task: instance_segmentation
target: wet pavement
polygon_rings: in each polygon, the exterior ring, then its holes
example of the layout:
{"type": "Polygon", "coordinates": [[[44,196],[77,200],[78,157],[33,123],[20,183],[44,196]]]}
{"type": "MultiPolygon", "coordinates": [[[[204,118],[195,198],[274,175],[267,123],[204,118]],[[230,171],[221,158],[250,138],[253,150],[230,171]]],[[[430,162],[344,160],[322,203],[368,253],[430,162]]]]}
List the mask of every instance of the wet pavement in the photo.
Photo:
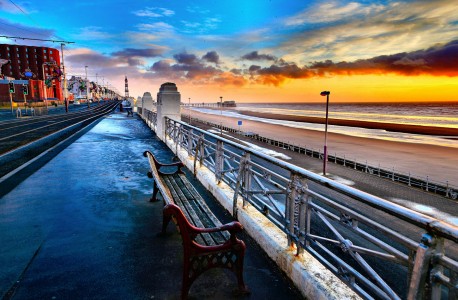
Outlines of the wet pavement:
{"type": "MultiPolygon", "coordinates": [[[[119,113],[114,113],[106,117],[89,131],[57,155],[0,199],[0,297],[7,299],[179,299],[180,295],[183,257],[181,239],[174,226],[169,225],[167,236],[159,234],[162,221],[162,202],[149,203],[153,184],[147,176],[148,162],[142,155],[144,150],[151,150],[161,159],[171,161],[173,154],[147,127],[140,119],[119,113]]],[[[236,282],[233,274],[219,269],[204,273],[191,287],[189,299],[300,299],[301,295],[252,239],[242,233],[241,237],[247,244],[244,275],[246,283],[251,291],[251,296],[236,295],[236,282]]],[[[192,176],[188,176],[204,197],[220,220],[224,223],[233,220],[192,176]]]]}

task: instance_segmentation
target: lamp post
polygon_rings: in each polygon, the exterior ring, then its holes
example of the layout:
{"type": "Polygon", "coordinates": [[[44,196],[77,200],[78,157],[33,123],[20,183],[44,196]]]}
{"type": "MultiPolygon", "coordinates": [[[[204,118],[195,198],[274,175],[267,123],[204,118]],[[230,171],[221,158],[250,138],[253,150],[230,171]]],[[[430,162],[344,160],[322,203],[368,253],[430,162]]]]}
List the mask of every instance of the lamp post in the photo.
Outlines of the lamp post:
{"type": "Polygon", "coordinates": [[[330,91],[323,91],[319,94],[322,96],[326,96],[327,97],[326,106],[326,112],[325,131],[324,152],[323,165],[323,175],[326,176],[327,163],[328,157],[327,144],[327,137],[328,119],[328,115],[329,99],[330,91]]]}
{"type": "Polygon", "coordinates": [[[69,106],[67,92],[68,94],[67,86],[67,82],[65,69],[64,62],[64,43],[61,43],[61,49],[62,63],[63,81],[63,93],[65,105],[65,110],[67,114],[68,112],[69,106]]]}
{"type": "Polygon", "coordinates": [[[222,135],[222,101],[223,97],[221,95],[220,98],[220,111],[221,117],[220,132],[221,137],[222,135]]]}
{"type": "Polygon", "coordinates": [[[188,98],[188,103],[189,117],[189,123],[191,126],[191,110],[190,99],[192,98],[188,98]]]}
{"type": "Polygon", "coordinates": [[[89,86],[88,81],[87,70],[88,66],[85,66],[86,80],[86,92],[87,104],[88,108],[90,108],[89,97],[89,86]]]}

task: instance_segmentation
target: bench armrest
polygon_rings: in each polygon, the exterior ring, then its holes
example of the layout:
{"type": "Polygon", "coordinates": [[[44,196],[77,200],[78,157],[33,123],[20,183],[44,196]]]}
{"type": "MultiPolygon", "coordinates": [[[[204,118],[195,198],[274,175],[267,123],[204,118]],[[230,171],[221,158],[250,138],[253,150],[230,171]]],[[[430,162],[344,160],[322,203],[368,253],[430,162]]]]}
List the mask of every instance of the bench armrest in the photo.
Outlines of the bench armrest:
{"type": "Polygon", "coordinates": [[[195,227],[194,230],[198,233],[210,233],[215,232],[228,231],[231,233],[241,232],[243,229],[243,227],[240,222],[234,221],[217,227],[209,228],[199,228],[195,227]]]}
{"type": "Polygon", "coordinates": [[[209,228],[200,228],[193,225],[187,220],[183,212],[177,205],[171,203],[164,206],[163,212],[165,216],[171,217],[172,215],[176,218],[177,224],[180,228],[180,231],[184,240],[189,238],[193,243],[194,245],[200,248],[205,248],[212,249],[215,247],[220,247],[223,245],[215,246],[204,246],[197,244],[194,240],[197,235],[203,233],[208,233],[224,231],[229,231],[230,235],[230,239],[228,241],[229,244],[233,244],[240,243],[236,236],[236,232],[241,232],[243,228],[242,224],[237,221],[234,221],[217,227],[209,228]]]}

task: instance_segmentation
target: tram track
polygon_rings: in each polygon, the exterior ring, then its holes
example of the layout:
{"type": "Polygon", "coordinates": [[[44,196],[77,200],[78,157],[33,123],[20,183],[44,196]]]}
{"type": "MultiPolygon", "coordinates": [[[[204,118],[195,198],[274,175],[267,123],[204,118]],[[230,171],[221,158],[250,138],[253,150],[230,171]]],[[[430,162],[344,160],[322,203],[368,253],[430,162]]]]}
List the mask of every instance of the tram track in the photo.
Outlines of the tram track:
{"type": "MultiPolygon", "coordinates": [[[[119,102],[109,102],[95,107],[91,109],[65,114],[36,117],[25,119],[0,122],[0,182],[11,180],[12,174],[20,171],[31,162],[43,156],[42,154],[48,152],[56,146],[83,130],[105,115],[113,111],[119,102]]],[[[12,187],[12,184],[8,184],[7,189],[3,186],[0,192],[0,197],[12,187]]]]}

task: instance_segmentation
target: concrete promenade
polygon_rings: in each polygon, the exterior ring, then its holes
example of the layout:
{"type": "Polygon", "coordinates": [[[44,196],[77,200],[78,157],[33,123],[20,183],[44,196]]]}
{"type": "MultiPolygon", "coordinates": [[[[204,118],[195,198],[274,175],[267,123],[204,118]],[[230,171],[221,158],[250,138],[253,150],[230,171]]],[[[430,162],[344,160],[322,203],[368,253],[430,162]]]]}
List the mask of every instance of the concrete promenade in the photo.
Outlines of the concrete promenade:
{"type": "MultiPolygon", "coordinates": [[[[142,155],[143,151],[149,149],[161,159],[170,161],[173,154],[138,117],[127,117],[125,113],[114,113],[104,118],[88,132],[57,155],[49,162],[0,199],[0,298],[5,299],[180,299],[182,256],[181,238],[174,227],[169,225],[167,236],[159,235],[162,219],[162,202],[152,203],[148,202],[152,189],[151,180],[145,175],[148,170],[148,163],[142,155]]],[[[241,237],[247,244],[244,273],[246,282],[252,293],[249,297],[235,294],[236,282],[232,274],[221,270],[213,270],[200,277],[193,285],[190,291],[190,299],[302,299],[301,294],[251,238],[242,233],[241,237]]],[[[190,179],[208,201],[209,205],[223,223],[233,220],[203,187],[191,177],[190,179]]]]}

